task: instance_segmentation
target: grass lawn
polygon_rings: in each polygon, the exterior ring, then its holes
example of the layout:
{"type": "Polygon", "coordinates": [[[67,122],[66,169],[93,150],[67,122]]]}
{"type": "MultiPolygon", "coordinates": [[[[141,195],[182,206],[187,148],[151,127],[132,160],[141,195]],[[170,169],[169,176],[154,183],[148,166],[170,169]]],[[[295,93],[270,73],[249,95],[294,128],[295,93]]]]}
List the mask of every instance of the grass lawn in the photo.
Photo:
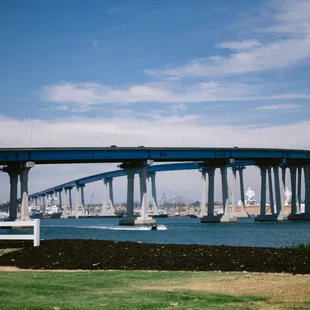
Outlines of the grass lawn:
{"type": "Polygon", "coordinates": [[[195,309],[310,309],[309,289],[310,276],[255,275],[236,273],[198,272],[154,272],[132,271],[103,271],[81,272],[59,272],[21,271],[5,272],[1,271],[0,276],[0,309],[34,309],[53,309],[57,310],[76,309],[195,309]],[[306,291],[296,297],[287,295],[285,301],[276,294],[282,294],[281,287],[290,289],[289,282],[293,287],[297,286],[299,294],[301,286],[305,287],[306,291]],[[247,287],[252,287],[248,292],[247,287]],[[266,289],[264,294],[262,287],[266,289]]]}
{"type": "Polygon", "coordinates": [[[8,248],[6,249],[0,249],[0,256],[8,253],[14,252],[22,249],[18,248],[8,248]]]}

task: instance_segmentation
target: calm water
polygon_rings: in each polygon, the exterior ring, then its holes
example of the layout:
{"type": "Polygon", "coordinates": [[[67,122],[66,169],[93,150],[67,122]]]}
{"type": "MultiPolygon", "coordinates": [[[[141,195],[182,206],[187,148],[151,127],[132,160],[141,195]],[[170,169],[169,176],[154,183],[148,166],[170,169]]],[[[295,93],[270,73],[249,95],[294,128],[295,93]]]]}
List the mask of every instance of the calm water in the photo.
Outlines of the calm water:
{"type": "MultiPolygon", "coordinates": [[[[281,223],[267,222],[262,223],[253,221],[252,219],[240,219],[239,223],[221,224],[201,224],[198,218],[163,218],[157,220],[159,229],[165,229],[167,230],[149,231],[145,227],[121,226],[118,225],[118,219],[57,219],[41,220],[41,239],[100,239],[120,241],[135,241],[152,243],[193,244],[226,245],[253,246],[263,246],[278,247],[289,246],[304,243],[310,243],[310,222],[285,222],[281,223]]],[[[9,232],[2,229],[0,233],[9,232]]]]}

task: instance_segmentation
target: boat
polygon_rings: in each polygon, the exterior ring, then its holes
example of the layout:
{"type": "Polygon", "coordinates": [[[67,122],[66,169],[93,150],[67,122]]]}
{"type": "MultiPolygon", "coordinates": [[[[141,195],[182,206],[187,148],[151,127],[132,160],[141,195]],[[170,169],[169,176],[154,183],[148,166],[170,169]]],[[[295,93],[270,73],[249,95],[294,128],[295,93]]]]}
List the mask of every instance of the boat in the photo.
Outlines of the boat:
{"type": "Polygon", "coordinates": [[[46,219],[57,219],[61,218],[62,214],[62,212],[60,208],[56,205],[51,205],[53,206],[46,207],[46,209],[43,215],[43,218],[46,219]]]}
{"type": "Polygon", "coordinates": [[[57,219],[61,218],[62,214],[61,206],[58,206],[57,203],[57,197],[53,197],[53,196],[47,199],[47,206],[43,215],[43,218],[46,219],[57,219]]]}
{"type": "Polygon", "coordinates": [[[43,217],[44,212],[41,210],[40,206],[34,205],[30,205],[29,208],[29,218],[32,219],[42,219],[43,217]]]}

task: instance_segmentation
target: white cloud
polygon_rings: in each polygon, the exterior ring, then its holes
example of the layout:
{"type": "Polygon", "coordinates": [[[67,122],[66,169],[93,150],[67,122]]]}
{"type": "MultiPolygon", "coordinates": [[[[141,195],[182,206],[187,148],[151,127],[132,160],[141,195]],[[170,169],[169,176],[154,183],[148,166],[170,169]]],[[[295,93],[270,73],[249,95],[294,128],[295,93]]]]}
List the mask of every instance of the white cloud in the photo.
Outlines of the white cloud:
{"type": "Polygon", "coordinates": [[[179,78],[190,76],[210,77],[208,76],[239,74],[264,71],[295,66],[310,59],[310,1],[306,0],[301,0],[295,1],[286,0],[273,2],[273,7],[269,8],[270,11],[275,11],[275,13],[268,12],[270,16],[268,20],[262,18],[261,24],[267,23],[270,25],[255,29],[250,30],[249,39],[242,41],[221,42],[217,47],[233,49],[237,51],[228,56],[215,55],[207,58],[195,59],[184,65],[178,67],[159,70],[146,70],[146,73],[156,76],[165,76],[179,78]],[[264,40],[252,37],[263,33],[265,35],[264,40]]]}
{"type": "Polygon", "coordinates": [[[223,42],[217,45],[217,46],[221,48],[225,48],[239,50],[244,50],[249,49],[253,47],[261,45],[257,40],[249,40],[247,41],[237,41],[223,42]]]}
{"type": "Polygon", "coordinates": [[[114,88],[98,83],[78,83],[78,84],[63,82],[59,84],[44,87],[41,93],[41,99],[47,101],[59,103],[93,104],[114,103],[158,102],[175,104],[184,103],[195,103],[215,101],[236,101],[266,99],[301,98],[309,98],[309,93],[300,92],[292,93],[284,93],[272,94],[272,85],[248,84],[235,82],[229,83],[220,83],[212,82],[204,82],[188,85],[184,85],[169,83],[156,83],[136,85],[124,87],[114,88]]]}
{"type": "Polygon", "coordinates": [[[188,106],[186,104],[180,103],[181,104],[176,104],[171,107],[173,109],[178,110],[182,110],[184,111],[188,109],[188,106]]]}
{"type": "Polygon", "coordinates": [[[299,104],[289,103],[284,103],[282,104],[277,104],[263,105],[255,108],[254,110],[281,110],[296,109],[301,107],[303,106],[299,104]]]}

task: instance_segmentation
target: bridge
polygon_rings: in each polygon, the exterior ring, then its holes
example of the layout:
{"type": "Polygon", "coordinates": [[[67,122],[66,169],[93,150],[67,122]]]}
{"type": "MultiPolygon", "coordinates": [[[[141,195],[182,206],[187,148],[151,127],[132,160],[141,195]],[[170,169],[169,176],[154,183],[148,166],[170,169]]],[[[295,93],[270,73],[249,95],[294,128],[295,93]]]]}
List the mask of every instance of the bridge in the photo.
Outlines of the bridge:
{"type": "MultiPolygon", "coordinates": [[[[206,188],[206,175],[208,175],[208,208],[205,207],[205,190],[202,190],[201,222],[233,221],[228,213],[228,194],[227,167],[232,166],[234,181],[239,171],[240,185],[241,189],[243,185],[243,177],[242,172],[247,164],[259,166],[261,173],[261,198],[260,215],[256,220],[284,220],[284,206],[283,195],[285,184],[285,172],[289,168],[291,178],[292,196],[292,206],[291,219],[301,219],[310,218],[310,184],[309,180],[310,150],[236,148],[190,148],[132,147],[128,148],[120,147],[104,148],[24,148],[0,149],[0,164],[5,166],[3,170],[9,174],[11,187],[10,192],[10,218],[16,218],[17,202],[17,185],[19,176],[21,183],[21,193],[28,193],[28,172],[36,164],[86,163],[113,162],[120,163],[121,170],[91,176],[66,183],[32,195],[30,197],[41,197],[50,192],[61,192],[63,188],[68,193],[71,201],[71,190],[74,186],[78,192],[77,196],[82,204],[84,199],[83,188],[86,183],[104,179],[105,191],[111,193],[109,198],[111,202],[112,186],[112,181],[114,177],[126,175],[128,180],[127,189],[127,213],[122,223],[127,224],[143,224],[152,222],[147,213],[149,202],[147,187],[147,179],[151,178],[153,185],[155,178],[150,175],[158,171],[200,169],[202,174],[202,188],[206,188]],[[222,194],[224,209],[224,215],[214,216],[214,173],[217,168],[221,170],[222,188],[222,194]],[[141,217],[135,220],[133,216],[133,182],[135,173],[139,173],[140,183],[141,217]],[[304,177],[305,199],[305,212],[300,215],[300,209],[302,181],[302,174],[304,177]],[[271,206],[271,214],[266,214],[266,202],[267,174],[268,180],[271,206]],[[152,166],[153,162],[189,162],[179,164],[179,166],[167,165],[157,165],[152,166]],[[275,205],[273,201],[273,182],[275,191],[275,205]],[[279,169],[282,173],[282,179],[280,182],[279,169]]],[[[235,202],[235,182],[233,182],[233,205],[235,202]]],[[[241,192],[242,203],[244,203],[244,198],[241,192]]],[[[27,214],[25,209],[23,214],[27,214]]]]}

